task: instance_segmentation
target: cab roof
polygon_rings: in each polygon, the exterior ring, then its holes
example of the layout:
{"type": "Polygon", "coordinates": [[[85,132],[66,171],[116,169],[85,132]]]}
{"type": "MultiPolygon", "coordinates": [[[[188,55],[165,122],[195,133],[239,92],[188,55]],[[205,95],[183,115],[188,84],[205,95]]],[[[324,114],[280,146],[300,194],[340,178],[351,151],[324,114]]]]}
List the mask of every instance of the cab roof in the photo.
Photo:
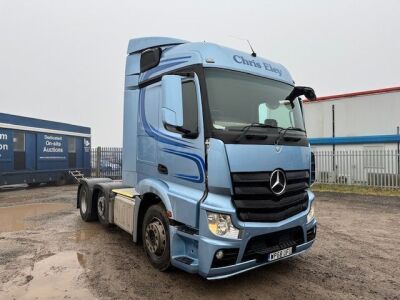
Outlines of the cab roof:
{"type": "Polygon", "coordinates": [[[194,64],[201,64],[205,67],[210,67],[221,68],[248,73],[259,76],[269,78],[287,83],[294,86],[294,82],[289,72],[283,65],[261,57],[254,57],[249,53],[233,49],[208,42],[190,42],[179,39],[164,37],[149,37],[130,40],[128,48],[128,54],[133,55],[138,54],[143,51],[150,48],[159,47],[163,49],[161,59],[158,66],[145,72],[141,76],[141,81],[149,79],[158,75],[164,72],[194,64]]]}

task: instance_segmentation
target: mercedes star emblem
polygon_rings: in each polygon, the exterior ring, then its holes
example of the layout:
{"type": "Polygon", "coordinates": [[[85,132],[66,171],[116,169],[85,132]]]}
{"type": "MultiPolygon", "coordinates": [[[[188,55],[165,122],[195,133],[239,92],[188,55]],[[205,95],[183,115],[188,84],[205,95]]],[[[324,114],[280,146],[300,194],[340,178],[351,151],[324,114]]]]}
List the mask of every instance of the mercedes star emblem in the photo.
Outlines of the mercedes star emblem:
{"type": "Polygon", "coordinates": [[[272,192],[276,195],[280,195],[283,194],[286,188],[286,177],[284,171],[279,169],[277,169],[273,171],[270,178],[270,188],[272,192]]]}

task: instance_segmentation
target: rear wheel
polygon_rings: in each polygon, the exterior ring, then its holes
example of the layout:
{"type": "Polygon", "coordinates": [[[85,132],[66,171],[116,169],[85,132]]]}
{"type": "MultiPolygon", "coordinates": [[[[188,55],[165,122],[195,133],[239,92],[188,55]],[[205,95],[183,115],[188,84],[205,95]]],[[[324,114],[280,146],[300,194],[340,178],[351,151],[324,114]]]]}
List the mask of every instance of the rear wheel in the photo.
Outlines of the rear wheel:
{"type": "Polygon", "coordinates": [[[98,194],[97,203],[97,212],[98,218],[101,224],[108,226],[109,225],[108,218],[108,204],[105,202],[107,202],[103,192],[101,190],[98,194]]]}
{"type": "Polygon", "coordinates": [[[97,217],[97,211],[92,209],[88,209],[91,207],[91,199],[89,199],[89,194],[88,189],[86,185],[82,185],[79,192],[79,202],[80,214],[82,219],[87,222],[95,220],[97,217]]]}
{"type": "Polygon", "coordinates": [[[143,246],[147,256],[154,267],[162,271],[167,270],[171,265],[170,261],[170,257],[169,224],[164,207],[161,205],[154,205],[149,207],[145,214],[142,229],[142,234],[143,246]]]}

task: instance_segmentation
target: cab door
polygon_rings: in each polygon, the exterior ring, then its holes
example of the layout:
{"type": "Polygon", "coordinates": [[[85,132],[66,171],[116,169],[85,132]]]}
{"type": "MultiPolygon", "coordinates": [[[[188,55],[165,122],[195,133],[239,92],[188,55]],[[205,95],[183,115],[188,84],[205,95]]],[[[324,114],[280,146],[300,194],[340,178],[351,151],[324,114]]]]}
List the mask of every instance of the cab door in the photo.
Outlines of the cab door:
{"type": "Polygon", "coordinates": [[[159,112],[158,165],[157,167],[160,180],[164,181],[169,187],[169,196],[174,212],[173,219],[195,227],[198,223],[198,212],[197,214],[198,203],[202,197],[205,191],[205,180],[206,172],[205,159],[204,130],[201,105],[201,98],[199,82],[196,75],[193,77],[182,77],[182,84],[183,110],[183,124],[182,128],[186,130],[185,134],[167,126],[163,122],[161,108],[159,112]]]}

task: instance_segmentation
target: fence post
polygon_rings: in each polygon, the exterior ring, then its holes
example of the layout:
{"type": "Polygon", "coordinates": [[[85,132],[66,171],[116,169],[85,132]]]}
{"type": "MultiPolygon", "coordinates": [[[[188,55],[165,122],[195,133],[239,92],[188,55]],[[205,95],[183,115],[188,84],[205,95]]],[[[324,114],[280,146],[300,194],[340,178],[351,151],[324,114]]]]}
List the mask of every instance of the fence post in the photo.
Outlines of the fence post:
{"type": "Polygon", "coordinates": [[[101,147],[97,147],[96,152],[97,152],[96,155],[96,177],[100,177],[101,160],[101,147]]]}
{"type": "Polygon", "coordinates": [[[399,176],[397,177],[400,177],[400,126],[397,126],[397,140],[398,138],[397,143],[397,173],[399,176]]]}

